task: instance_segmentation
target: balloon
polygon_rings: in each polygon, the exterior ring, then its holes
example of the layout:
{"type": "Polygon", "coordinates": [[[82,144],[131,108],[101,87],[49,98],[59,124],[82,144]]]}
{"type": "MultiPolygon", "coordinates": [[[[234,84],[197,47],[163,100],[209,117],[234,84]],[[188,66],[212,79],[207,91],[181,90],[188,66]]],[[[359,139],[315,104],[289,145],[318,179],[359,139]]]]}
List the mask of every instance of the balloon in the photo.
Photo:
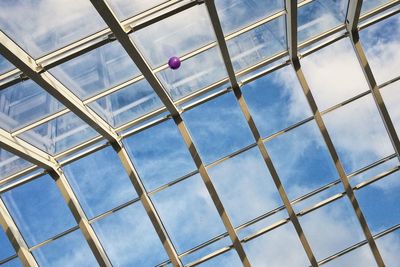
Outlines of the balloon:
{"type": "Polygon", "coordinates": [[[169,67],[174,70],[178,69],[180,67],[181,63],[180,59],[177,57],[174,56],[170,58],[168,62],[169,67]]]}

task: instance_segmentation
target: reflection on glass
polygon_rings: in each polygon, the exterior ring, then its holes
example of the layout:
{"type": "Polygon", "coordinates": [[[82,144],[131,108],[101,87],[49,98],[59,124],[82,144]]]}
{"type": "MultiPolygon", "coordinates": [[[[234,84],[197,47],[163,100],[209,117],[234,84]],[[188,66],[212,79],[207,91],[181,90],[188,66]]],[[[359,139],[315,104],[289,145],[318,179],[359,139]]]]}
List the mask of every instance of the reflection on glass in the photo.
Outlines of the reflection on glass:
{"type": "Polygon", "coordinates": [[[254,148],[249,151],[245,152],[214,167],[209,169],[209,173],[220,197],[234,226],[238,226],[267,212],[281,205],[281,200],[263,159],[257,148],[254,148]]]}
{"type": "Polygon", "coordinates": [[[239,257],[237,253],[234,249],[232,249],[228,251],[203,263],[197,266],[206,267],[225,266],[234,267],[238,267],[243,266],[239,257]]]}
{"type": "Polygon", "coordinates": [[[140,49],[148,60],[150,64],[154,67],[167,63],[169,58],[173,56],[180,56],[198,48],[215,40],[214,32],[206,9],[204,5],[197,5],[191,8],[153,24],[132,34],[133,39],[138,45],[140,49]]]}
{"type": "Polygon", "coordinates": [[[76,95],[81,99],[85,99],[123,82],[138,75],[139,71],[136,66],[117,40],[80,56],[64,63],[50,70],[51,73],[76,95]]]}
{"type": "Polygon", "coordinates": [[[400,230],[396,231],[388,234],[376,240],[376,243],[383,259],[385,263],[386,267],[397,267],[399,262],[400,262],[400,253],[399,255],[400,247],[400,230]]]}
{"type": "Polygon", "coordinates": [[[177,100],[209,85],[213,83],[221,80],[227,76],[224,64],[218,47],[215,47],[183,61],[181,67],[177,70],[167,69],[160,72],[157,75],[166,88],[173,100],[177,100]]]}
{"type": "Polygon", "coordinates": [[[374,258],[368,245],[365,245],[355,250],[345,254],[323,265],[323,266],[328,267],[332,267],[353,266],[374,267],[377,267],[376,262],[374,258]]]}
{"type": "Polygon", "coordinates": [[[274,20],[258,27],[248,32],[242,34],[228,41],[227,43],[233,65],[235,70],[238,71],[254,65],[262,60],[286,49],[285,21],[285,17],[282,16],[274,20]]]}
{"type": "Polygon", "coordinates": [[[359,94],[369,90],[368,86],[350,42],[349,39],[345,38],[336,42],[329,46],[308,56],[301,60],[302,67],[305,76],[318,106],[321,111],[346,100],[359,94]]]}
{"type": "Polygon", "coordinates": [[[152,190],[174,180],[195,170],[196,167],[177,128],[171,119],[165,122],[147,129],[123,140],[138,172],[140,177],[148,191],[152,190]]]}
{"type": "Polygon", "coordinates": [[[392,146],[376,106],[370,94],[331,112],[323,116],[324,121],[344,167],[346,172],[350,173],[368,165],[378,160],[394,153],[392,146]]]}
{"type": "Polygon", "coordinates": [[[397,133],[397,135],[400,135],[400,104],[399,106],[400,100],[400,82],[398,82],[389,85],[381,89],[381,94],[391,119],[397,133]]]}
{"type": "Polygon", "coordinates": [[[118,206],[130,200],[134,199],[137,195],[126,173],[121,164],[116,152],[110,147],[100,150],[66,166],[63,169],[84,210],[89,218],[91,218],[118,206]]]}
{"type": "Polygon", "coordinates": [[[31,80],[27,80],[16,84],[1,90],[0,91],[0,116],[1,128],[2,128],[8,131],[13,131],[22,127],[30,123],[32,123],[49,115],[53,114],[63,108],[63,105],[55,99],[44,90],[31,80]]]}
{"type": "Polygon", "coordinates": [[[5,259],[16,254],[16,253],[9,240],[7,236],[3,230],[3,228],[0,228],[0,248],[1,246],[0,253],[0,261],[5,259]]]}
{"type": "Polygon", "coordinates": [[[76,230],[67,235],[55,240],[50,243],[40,247],[32,252],[38,262],[39,266],[57,267],[72,266],[79,266],[86,267],[99,266],[86,241],[80,230],[76,230]]]}
{"type": "Polygon", "coordinates": [[[158,193],[151,198],[168,233],[179,254],[212,238],[226,231],[224,226],[200,176],[195,175],[158,193]]]}
{"type": "Polygon", "coordinates": [[[355,212],[347,198],[342,198],[311,212],[299,218],[301,224],[302,224],[304,233],[308,240],[317,260],[321,260],[365,239],[359,223],[356,217],[355,212]]]}
{"type": "Polygon", "coordinates": [[[129,18],[139,14],[162,3],[167,2],[169,1],[165,0],[145,0],[147,1],[139,0],[107,0],[110,4],[113,10],[121,21],[129,18]]]}
{"type": "Polygon", "coordinates": [[[101,116],[105,120],[114,127],[120,126],[130,121],[157,109],[162,106],[161,100],[158,97],[148,82],[144,79],[141,80],[118,91],[89,104],[89,106],[101,116]]]}
{"type": "Polygon", "coordinates": [[[344,23],[347,10],[348,0],[315,0],[308,3],[298,9],[298,44],[308,39],[331,29],[339,25],[344,23]]]}
{"type": "Polygon", "coordinates": [[[396,15],[370,26],[361,32],[360,33],[360,38],[373,74],[378,85],[383,83],[389,80],[400,76],[400,52],[399,54],[400,38],[397,37],[400,36],[400,15],[396,15]]]}
{"type": "Polygon", "coordinates": [[[182,114],[191,133],[200,155],[206,165],[224,156],[248,145],[254,142],[249,128],[233,94],[229,93],[212,100],[182,114]]]}
{"type": "Polygon", "coordinates": [[[361,189],[356,191],[356,196],[370,229],[373,234],[380,232],[400,223],[400,207],[398,204],[400,200],[400,196],[399,192],[400,188],[400,173],[398,171],[388,176],[387,176],[380,180],[361,189]]]}
{"type": "Polygon", "coordinates": [[[280,267],[284,266],[299,267],[309,266],[309,262],[298,237],[291,223],[288,223],[244,244],[244,248],[252,266],[263,266],[280,267]]]}
{"type": "Polygon", "coordinates": [[[18,259],[20,258],[15,258],[15,259],[8,261],[5,263],[0,265],[2,267],[23,267],[23,266],[20,260],[18,259]]]}
{"type": "Polygon", "coordinates": [[[27,243],[30,246],[37,244],[62,232],[76,225],[75,221],[54,181],[50,176],[47,175],[36,179],[28,183],[24,184],[2,194],[2,197],[9,211],[27,243]]]}
{"type": "Polygon", "coordinates": [[[135,203],[121,210],[117,211],[102,219],[93,223],[93,227],[103,246],[113,266],[123,267],[140,266],[155,266],[167,259],[166,253],[144,209],[141,204],[135,203]]]}
{"type": "Polygon", "coordinates": [[[388,0],[363,0],[362,5],[361,13],[363,14],[376,8],[390,1],[388,0]]]}
{"type": "Polygon", "coordinates": [[[253,0],[216,0],[215,2],[221,24],[225,35],[242,28],[259,20],[267,17],[283,9],[284,7],[284,1],[280,0],[265,1],[253,0]]]}
{"type": "Polygon", "coordinates": [[[38,126],[21,134],[19,137],[48,153],[53,154],[57,154],[92,138],[96,136],[97,132],[73,113],[70,112],[58,117],[44,124],[38,126]]]}
{"type": "Polygon", "coordinates": [[[14,68],[12,64],[8,61],[1,55],[0,56],[0,74],[2,74],[14,68]]]}
{"type": "Polygon", "coordinates": [[[262,137],[266,137],[283,129],[312,115],[312,114],[305,97],[296,77],[291,67],[285,67],[260,78],[250,83],[243,86],[242,90],[253,118],[262,137]]]}
{"type": "Polygon", "coordinates": [[[311,121],[274,138],[266,143],[267,148],[274,163],[283,185],[286,189],[289,199],[293,199],[312,191],[324,185],[337,179],[337,175],[335,167],[315,122],[311,121]]]}
{"type": "Polygon", "coordinates": [[[0,180],[18,172],[32,165],[32,164],[13,154],[5,150],[0,148],[0,180]]]}

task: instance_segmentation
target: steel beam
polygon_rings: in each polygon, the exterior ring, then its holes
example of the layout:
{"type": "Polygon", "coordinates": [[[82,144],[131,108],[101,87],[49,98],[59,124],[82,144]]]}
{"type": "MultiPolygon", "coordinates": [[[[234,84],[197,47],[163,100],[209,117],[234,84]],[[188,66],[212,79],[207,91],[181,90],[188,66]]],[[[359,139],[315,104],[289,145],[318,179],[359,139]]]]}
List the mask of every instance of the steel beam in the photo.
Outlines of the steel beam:
{"type": "Polygon", "coordinates": [[[286,22],[287,42],[289,55],[291,59],[293,58],[297,58],[297,52],[298,54],[297,45],[297,0],[286,0],[285,4],[287,13],[286,16],[286,22]]]}
{"type": "Polygon", "coordinates": [[[345,24],[346,22],[346,27],[349,32],[357,31],[358,24],[360,17],[363,0],[349,0],[349,2],[347,14],[345,24]]]}

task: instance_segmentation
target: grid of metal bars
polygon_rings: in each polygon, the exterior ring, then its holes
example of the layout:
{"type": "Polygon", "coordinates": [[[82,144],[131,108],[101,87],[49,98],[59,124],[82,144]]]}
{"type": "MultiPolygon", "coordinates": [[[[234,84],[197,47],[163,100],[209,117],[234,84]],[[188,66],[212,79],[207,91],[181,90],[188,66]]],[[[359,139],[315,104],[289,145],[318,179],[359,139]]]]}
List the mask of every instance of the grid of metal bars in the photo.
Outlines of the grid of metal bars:
{"type": "MultiPolygon", "coordinates": [[[[394,157],[399,158],[400,142],[379,90],[390,82],[378,87],[358,38],[359,30],[387,17],[399,13],[399,8],[367,22],[364,26],[359,23],[398,5],[400,1],[392,1],[360,18],[362,0],[350,0],[346,23],[297,46],[297,8],[312,1],[286,1],[286,12],[279,12],[228,36],[224,36],[213,0],[184,2],[180,1],[172,1],[120,23],[105,0],[90,0],[109,28],[39,59],[35,61],[4,34],[0,31],[0,53],[20,70],[11,71],[0,76],[0,88],[5,88],[23,79],[32,79],[68,108],[14,132],[0,131],[0,146],[20,157],[48,171],[55,181],[88,243],[100,266],[112,266],[91,225],[96,219],[88,220],[62,171],[62,165],[85,156],[110,144],[115,150],[139,197],[113,210],[118,210],[137,201],[141,201],[169,257],[169,261],[160,265],[171,263],[175,266],[182,266],[181,257],[227,236],[231,239],[233,245],[210,254],[188,265],[193,266],[202,263],[231,249],[235,249],[244,266],[251,266],[242,244],[291,221],[294,226],[311,266],[318,266],[368,243],[371,249],[378,266],[385,266],[374,240],[398,229],[400,224],[373,236],[360,209],[354,192],[390,174],[399,171],[398,166],[354,187],[350,185],[349,178],[380,164],[394,157]],[[164,188],[159,188],[150,192],[146,191],[122,143],[121,139],[171,118],[175,122],[197,167],[196,171],[174,181],[170,185],[186,179],[195,173],[199,173],[218,211],[226,229],[226,233],[216,237],[191,250],[179,255],[173,245],[149,197],[164,188]],[[242,85],[288,64],[292,65],[314,115],[309,118],[278,133],[275,136],[315,119],[334,163],[340,179],[291,202],[287,196],[264,143],[270,137],[262,138],[253,120],[241,90],[242,85]],[[179,101],[173,101],[155,74],[166,68],[166,64],[153,70],[128,36],[132,32],[199,4],[205,4],[218,40],[186,55],[182,59],[189,58],[215,46],[219,46],[229,78],[223,80],[179,101]],[[120,42],[127,53],[138,67],[142,75],[105,92],[101,96],[112,93],[129,84],[144,78],[148,81],[163,103],[165,107],[115,130],[86,105],[101,97],[96,95],[92,100],[81,101],[46,70],[114,40],[120,42]],[[207,167],[218,163],[257,146],[271,174],[284,205],[236,228],[232,225],[207,171],[207,167]],[[368,94],[371,91],[396,153],[391,156],[364,168],[350,175],[346,175],[322,118],[322,114],[326,113],[368,94]],[[298,50],[330,37],[342,31],[343,33],[300,55],[305,56],[322,48],[342,38],[350,37],[356,54],[369,86],[370,90],[325,111],[319,111],[301,69],[298,50]],[[202,161],[181,115],[185,111],[232,90],[255,139],[255,143],[206,166],[202,161]],[[319,262],[318,263],[298,221],[299,217],[336,200],[346,195],[349,198],[363,230],[366,240],[354,245],[319,262]],[[84,152],[60,164],[55,157],[45,153],[17,137],[17,135],[70,110],[102,135],[91,140],[84,145],[62,154],[62,156],[75,153],[102,139],[108,140],[108,144],[102,144],[84,152]],[[256,65],[238,73],[234,72],[226,41],[286,13],[288,51],[273,56],[256,65]],[[292,205],[341,182],[345,191],[298,213],[294,212],[292,205]],[[241,240],[235,232],[281,210],[287,210],[288,218],[283,220],[241,240]],[[288,55],[290,60],[239,83],[236,79],[288,55]],[[227,82],[231,83],[230,87],[180,109],[178,106],[227,82]],[[123,134],[119,132],[154,116],[161,114],[166,111],[171,115],[157,119],[142,127],[123,134]],[[175,5],[175,9],[166,12],[162,10],[175,5]],[[145,17],[154,14],[160,14],[149,20],[145,17]],[[22,71],[20,78],[13,78],[22,71]]],[[[2,201],[0,201],[0,223],[25,266],[37,266],[35,259],[26,244],[2,201]]],[[[17,180],[37,167],[31,167],[3,180],[1,184],[7,184],[0,192],[4,192],[38,177],[42,174],[38,173],[22,180],[17,180]]],[[[58,238],[77,229],[73,228],[58,236],[58,238]]],[[[51,241],[44,241],[40,246],[51,241]]]]}

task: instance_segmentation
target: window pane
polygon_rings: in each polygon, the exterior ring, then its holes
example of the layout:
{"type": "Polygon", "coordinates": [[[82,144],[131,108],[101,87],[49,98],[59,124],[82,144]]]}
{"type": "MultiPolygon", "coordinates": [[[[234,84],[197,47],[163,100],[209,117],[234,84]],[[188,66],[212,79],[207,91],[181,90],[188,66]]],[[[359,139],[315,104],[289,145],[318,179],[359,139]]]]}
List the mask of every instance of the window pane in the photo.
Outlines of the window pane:
{"type": "Polygon", "coordinates": [[[5,150],[0,148],[0,180],[18,172],[28,167],[32,166],[32,164],[13,154],[5,150]]]}
{"type": "Polygon", "coordinates": [[[66,204],[54,181],[50,176],[46,175],[30,182],[17,187],[2,194],[2,197],[9,211],[20,230],[28,245],[31,246],[37,244],[62,232],[76,225],[75,221],[66,204]]]}
{"type": "Polygon", "coordinates": [[[159,214],[168,232],[171,239],[179,253],[183,252],[212,238],[226,231],[224,226],[200,176],[195,175],[154,195],[152,199],[159,214]]]}
{"type": "Polygon", "coordinates": [[[153,190],[184,175],[185,175],[197,169],[177,128],[172,120],[168,121],[152,127],[124,140],[124,142],[139,174],[144,184],[148,191],[153,190]]]}
{"type": "Polygon", "coordinates": [[[266,145],[282,183],[286,189],[289,199],[293,199],[312,191],[332,181],[336,180],[338,176],[335,167],[315,122],[311,121],[277,137],[266,143],[266,145]]]}
{"type": "Polygon", "coordinates": [[[109,258],[114,266],[154,266],[166,260],[167,256],[159,239],[144,209],[141,204],[135,203],[121,210],[115,212],[104,218],[94,223],[93,226],[109,258]]]}
{"type": "Polygon", "coordinates": [[[400,231],[398,230],[394,232],[393,232],[382,237],[375,241],[381,254],[384,260],[386,267],[397,267],[399,262],[400,262],[400,253],[399,255],[400,247],[400,231]]]}
{"type": "Polygon", "coordinates": [[[63,0],[55,1],[51,0],[29,1],[17,0],[19,1],[1,1],[0,6],[0,10],[2,10],[2,15],[0,18],[0,28],[6,33],[31,55],[36,58],[53,51],[98,31],[105,28],[105,24],[89,1],[80,1],[73,4],[68,0],[63,0]]]}
{"type": "Polygon", "coordinates": [[[375,260],[368,245],[365,245],[353,251],[347,253],[331,261],[326,264],[322,266],[329,267],[334,267],[353,266],[374,267],[378,266],[377,265],[375,260]]]}
{"type": "Polygon", "coordinates": [[[368,165],[378,160],[394,153],[391,143],[382,122],[375,104],[370,94],[331,112],[323,116],[328,130],[334,144],[347,174],[368,165]]]}
{"type": "Polygon", "coordinates": [[[33,250],[33,254],[38,262],[39,266],[59,267],[70,266],[80,266],[85,267],[98,266],[97,262],[80,230],[77,230],[69,234],[53,241],[37,249],[33,250]]]}
{"type": "Polygon", "coordinates": [[[266,137],[308,117],[313,116],[305,98],[303,92],[291,67],[286,67],[271,73],[243,86],[242,90],[254,120],[262,136],[266,137]]]}
{"type": "Polygon", "coordinates": [[[249,151],[247,151],[214,167],[209,169],[209,173],[220,197],[234,226],[238,226],[267,212],[281,205],[281,200],[271,177],[263,159],[257,148],[254,148],[249,151]]]}
{"type": "Polygon", "coordinates": [[[390,1],[388,0],[363,0],[362,4],[362,8],[361,13],[363,14],[380,6],[384,4],[390,1]]]}
{"type": "Polygon", "coordinates": [[[0,56],[0,74],[2,74],[16,67],[14,67],[14,66],[1,55],[0,56]]]}
{"type": "Polygon", "coordinates": [[[167,2],[169,1],[165,0],[145,0],[147,1],[139,0],[107,0],[111,6],[113,10],[121,21],[139,14],[162,3],[167,2]]]}
{"type": "Polygon", "coordinates": [[[381,94],[389,114],[398,136],[400,135],[400,104],[399,106],[400,100],[400,82],[398,82],[389,85],[381,89],[381,94]]]}
{"type": "Polygon", "coordinates": [[[110,146],[99,151],[89,155],[64,167],[64,171],[82,206],[88,217],[91,218],[129,201],[137,197],[137,195],[130,180],[122,166],[116,152],[110,146]]]}
{"type": "Polygon", "coordinates": [[[302,59],[301,61],[305,76],[318,106],[321,111],[326,109],[334,105],[342,102],[352,97],[369,90],[369,88],[352,47],[348,39],[346,38],[335,43],[302,59]]]}
{"type": "Polygon", "coordinates": [[[233,249],[230,250],[210,260],[199,265],[197,266],[206,267],[225,266],[234,267],[238,267],[243,266],[237,252],[233,249]]]}
{"type": "Polygon", "coordinates": [[[18,259],[20,258],[16,258],[12,260],[0,265],[2,267],[23,267],[23,266],[20,260],[18,259]]]}
{"type": "Polygon", "coordinates": [[[3,228],[0,228],[0,248],[1,246],[0,255],[0,261],[5,259],[16,254],[16,253],[13,247],[6,234],[3,230],[3,228]]]}
{"type": "Polygon", "coordinates": [[[228,93],[184,113],[183,116],[201,156],[205,164],[211,163],[219,158],[246,146],[254,142],[249,128],[233,94],[228,93]]]}

